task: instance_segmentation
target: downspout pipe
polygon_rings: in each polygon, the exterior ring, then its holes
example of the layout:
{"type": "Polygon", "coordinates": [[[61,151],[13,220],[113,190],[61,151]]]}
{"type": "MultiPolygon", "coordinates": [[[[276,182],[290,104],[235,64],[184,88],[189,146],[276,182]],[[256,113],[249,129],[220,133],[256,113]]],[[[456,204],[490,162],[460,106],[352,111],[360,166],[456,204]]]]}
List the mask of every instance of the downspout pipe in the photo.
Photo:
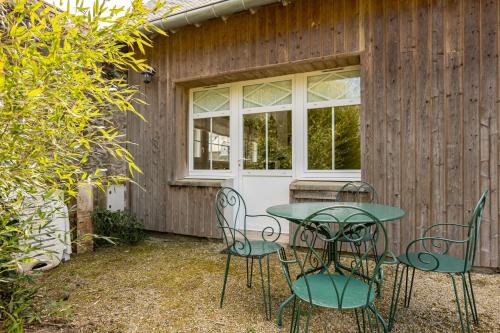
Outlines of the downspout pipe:
{"type": "Polygon", "coordinates": [[[175,14],[151,22],[157,27],[165,31],[173,31],[184,26],[191,25],[199,26],[203,22],[215,18],[220,18],[224,19],[228,16],[246,10],[253,10],[258,7],[280,2],[286,5],[286,1],[282,0],[223,0],[212,4],[175,14]]]}

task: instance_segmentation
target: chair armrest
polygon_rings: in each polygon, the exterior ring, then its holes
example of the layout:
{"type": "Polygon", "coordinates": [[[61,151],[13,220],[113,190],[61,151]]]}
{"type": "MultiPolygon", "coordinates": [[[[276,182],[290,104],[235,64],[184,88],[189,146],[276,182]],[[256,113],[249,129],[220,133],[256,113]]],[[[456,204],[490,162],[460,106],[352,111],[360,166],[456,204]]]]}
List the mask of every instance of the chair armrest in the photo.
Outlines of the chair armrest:
{"type": "Polygon", "coordinates": [[[422,237],[427,237],[427,233],[434,229],[444,227],[454,227],[459,228],[466,229],[470,227],[469,225],[458,224],[450,223],[438,223],[430,226],[425,229],[422,234],[422,237]]]}
{"type": "Polygon", "coordinates": [[[289,264],[293,264],[298,263],[297,259],[289,260],[287,258],[284,248],[282,248],[277,251],[279,262],[280,260],[280,265],[286,280],[291,292],[292,292],[292,281],[289,269],[289,264]]]}
{"type": "Polygon", "coordinates": [[[249,218],[265,218],[270,219],[270,222],[276,225],[269,225],[264,228],[261,233],[262,239],[265,241],[274,242],[278,240],[281,235],[281,226],[277,218],[274,217],[274,216],[262,214],[260,215],[253,215],[247,214],[246,217],[249,218]]]}
{"type": "Polygon", "coordinates": [[[453,239],[447,238],[441,236],[423,237],[416,239],[409,243],[406,249],[406,257],[409,263],[413,266],[418,266],[418,263],[431,266],[423,270],[429,271],[433,271],[439,268],[440,263],[438,257],[435,255],[446,255],[452,245],[459,244],[465,244],[469,241],[469,237],[462,239],[453,239]],[[412,262],[412,259],[407,255],[411,252],[411,248],[417,245],[420,242],[423,250],[417,252],[412,251],[417,254],[417,262],[412,262]],[[428,244],[430,244],[430,249],[428,245],[428,244]]]}

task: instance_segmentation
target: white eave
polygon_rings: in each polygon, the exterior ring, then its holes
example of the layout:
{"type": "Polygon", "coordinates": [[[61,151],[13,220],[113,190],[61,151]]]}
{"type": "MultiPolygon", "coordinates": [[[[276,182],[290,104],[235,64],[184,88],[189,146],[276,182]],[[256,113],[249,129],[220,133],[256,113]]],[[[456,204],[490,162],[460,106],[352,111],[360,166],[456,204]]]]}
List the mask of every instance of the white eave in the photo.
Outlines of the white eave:
{"type": "Polygon", "coordinates": [[[165,31],[174,31],[184,26],[191,25],[199,26],[203,22],[215,18],[221,18],[225,20],[228,16],[233,14],[247,10],[253,11],[259,7],[275,3],[282,3],[286,5],[287,1],[281,0],[223,0],[211,4],[196,8],[191,9],[173,14],[157,20],[153,20],[152,23],[159,28],[165,31]]]}

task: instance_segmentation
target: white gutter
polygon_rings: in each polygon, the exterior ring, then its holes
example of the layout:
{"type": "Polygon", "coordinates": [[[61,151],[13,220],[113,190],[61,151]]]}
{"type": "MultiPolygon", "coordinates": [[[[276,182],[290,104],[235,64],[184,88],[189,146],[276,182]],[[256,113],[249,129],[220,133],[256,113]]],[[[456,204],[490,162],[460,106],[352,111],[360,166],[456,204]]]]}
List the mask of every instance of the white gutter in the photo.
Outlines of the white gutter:
{"type": "Polygon", "coordinates": [[[175,14],[151,22],[157,27],[165,31],[169,30],[173,31],[184,26],[191,25],[199,26],[202,22],[210,19],[219,17],[225,20],[227,16],[236,13],[247,10],[251,11],[258,7],[280,2],[286,5],[286,1],[282,0],[223,0],[212,4],[175,14]]]}

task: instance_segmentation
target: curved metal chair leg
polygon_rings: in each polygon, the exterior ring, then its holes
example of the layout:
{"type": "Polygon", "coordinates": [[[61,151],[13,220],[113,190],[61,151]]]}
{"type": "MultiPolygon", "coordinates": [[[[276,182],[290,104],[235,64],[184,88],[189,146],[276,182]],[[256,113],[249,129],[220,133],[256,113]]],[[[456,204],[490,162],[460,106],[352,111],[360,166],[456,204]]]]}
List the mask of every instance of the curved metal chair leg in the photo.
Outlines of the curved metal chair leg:
{"type": "Polygon", "coordinates": [[[377,324],[376,322],[377,332],[379,331],[379,323],[382,325],[384,333],[390,332],[389,331],[388,324],[387,322],[380,313],[377,309],[373,303],[371,306],[369,306],[370,311],[372,311],[376,318],[377,324]]]}
{"type": "Polygon", "coordinates": [[[410,281],[409,290],[408,289],[408,273],[409,267],[407,267],[406,270],[406,275],[405,290],[405,294],[404,305],[407,309],[410,305],[412,292],[414,280],[415,270],[414,266],[412,269],[411,279],[410,281]]]}
{"type": "Polygon", "coordinates": [[[472,283],[471,276],[470,272],[467,273],[470,288],[470,292],[471,300],[470,299],[472,314],[473,312],[473,319],[476,325],[479,325],[479,319],[476,305],[475,296],[472,283]]]}
{"type": "MultiPolygon", "coordinates": [[[[297,303],[297,299],[294,297],[293,298],[293,302],[292,313],[291,311],[292,316],[290,326],[290,332],[293,333],[295,330],[296,311],[297,303]]],[[[293,296],[295,295],[291,295],[293,296]]],[[[281,327],[280,325],[279,327],[281,327]]]]}
{"type": "Polygon", "coordinates": [[[254,260],[253,256],[252,258],[247,257],[246,260],[246,265],[247,283],[247,287],[250,288],[252,287],[253,269],[253,264],[254,260]],[[249,259],[251,262],[250,266],[249,264],[249,259]]]}
{"type": "Polygon", "coordinates": [[[262,265],[262,258],[258,258],[259,264],[260,274],[261,280],[261,284],[263,295],[266,319],[271,321],[271,313],[270,294],[269,289],[270,289],[269,268],[269,260],[267,255],[268,273],[268,288],[267,292],[265,287],[263,270],[262,265]]]}
{"type": "Polygon", "coordinates": [[[470,304],[469,303],[468,288],[466,282],[466,278],[464,274],[462,272],[461,276],[462,282],[462,286],[464,298],[465,313],[466,321],[467,332],[470,332],[470,327],[469,312],[469,308],[470,304]]]}
{"type": "Polygon", "coordinates": [[[462,333],[466,332],[465,331],[465,328],[462,315],[460,303],[457,288],[456,283],[453,274],[449,274],[450,278],[451,276],[454,292],[455,296],[457,305],[457,308],[459,316],[461,327],[462,333]]]}
{"type": "Polygon", "coordinates": [[[231,254],[228,254],[226,262],[226,266],[225,270],[223,286],[221,295],[220,306],[222,309],[224,298],[226,285],[227,283],[227,279],[229,271],[230,264],[231,254]]]}
{"type": "Polygon", "coordinates": [[[396,315],[400,292],[401,291],[402,281],[405,269],[407,269],[407,265],[402,268],[400,276],[399,274],[399,270],[400,264],[396,264],[396,270],[394,278],[393,288],[393,292],[391,301],[389,317],[388,331],[392,330],[392,326],[393,326],[396,315]],[[399,283],[398,280],[398,274],[399,276],[399,283]]]}
{"type": "MultiPolygon", "coordinates": [[[[280,329],[282,326],[282,319],[284,307],[293,300],[294,302],[294,309],[295,307],[295,296],[296,295],[292,294],[284,301],[279,305],[277,315],[277,325],[280,329]]],[[[293,315],[293,312],[292,313],[293,315]]]]}
{"type": "Polygon", "coordinates": [[[314,305],[310,304],[308,306],[307,318],[306,319],[306,324],[304,332],[306,332],[307,333],[309,329],[310,318],[311,318],[313,306],[314,305]]]}

